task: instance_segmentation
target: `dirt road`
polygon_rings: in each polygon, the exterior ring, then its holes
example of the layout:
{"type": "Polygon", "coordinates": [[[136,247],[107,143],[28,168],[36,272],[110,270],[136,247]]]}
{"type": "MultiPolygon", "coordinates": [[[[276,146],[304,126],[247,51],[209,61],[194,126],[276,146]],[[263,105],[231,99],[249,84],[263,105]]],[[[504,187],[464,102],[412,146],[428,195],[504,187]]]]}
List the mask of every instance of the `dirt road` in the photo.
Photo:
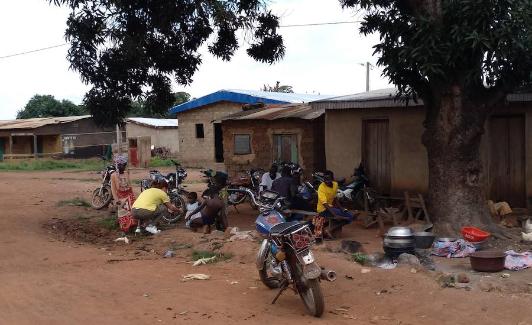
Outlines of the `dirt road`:
{"type": "MultiPolygon", "coordinates": [[[[321,320],[306,315],[300,300],[291,293],[284,294],[275,306],[270,303],[275,294],[259,283],[252,259],[257,243],[231,243],[226,247],[236,255],[231,261],[195,268],[186,262],[191,259],[183,253],[174,258],[164,259],[155,251],[146,250],[139,253],[138,246],[125,247],[121,244],[97,245],[60,240],[41,226],[53,218],[79,218],[80,213],[93,214],[90,210],[77,207],[58,207],[56,202],[78,196],[89,198],[90,192],[97,184],[97,174],[86,172],[34,172],[30,173],[0,173],[0,324],[255,324],[495,324],[532,324],[532,317],[530,313],[531,295],[526,293],[488,292],[477,290],[441,289],[431,275],[423,272],[411,273],[409,269],[384,270],[374,269],[362,275],[360,266],[349,261],[340,255],[320,250],[318,257],[321,264],[337,270],[339,277],[335,283],[322,283],[326,302],[326,312],[321,320]],[[182,276],[188,273],[204,273],[211,275],[211,280],[182,282],[182,276]]],[[[205,241],[200,234],[192,234],[184,229],[176,229],[164,233],[153,241],[160,243],[194,240],[198,242],[205,241]]],[[[242,226],[252,227],[253,215],[231,217],[242,226]]],[[[138,176],[146,171],[138,171],[133,176],[138,176]]],[[[363,236],[374,237],[366,232],[363,236]]]]}

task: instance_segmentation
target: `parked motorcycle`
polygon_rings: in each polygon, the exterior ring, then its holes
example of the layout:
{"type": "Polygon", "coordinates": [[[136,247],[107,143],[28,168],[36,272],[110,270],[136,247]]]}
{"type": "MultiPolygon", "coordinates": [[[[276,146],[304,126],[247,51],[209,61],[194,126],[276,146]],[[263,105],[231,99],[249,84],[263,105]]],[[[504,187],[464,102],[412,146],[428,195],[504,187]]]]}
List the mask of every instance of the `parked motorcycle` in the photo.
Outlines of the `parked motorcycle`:
{"type": "Polygon", "coordinates": [[[235,206],[243,203],[247,199],[248,199],[252,207],[257,208],[253,201],[246,192],[236,191],[237,189],[242,190],[248,189],[252,191],[255,195],[258,195],[260,188],[260,184],[263,173],[264,175],[264,170],[260,169],[252,169],[248,171],[247,170],[246,174],[239,177],[235,179],[230,180],[227,187],[228,195],[228,203],[235,206]]]}
{"type": "Polygon", "coordinates": [[[269,289],[280,289],[272,302],[273,305],[282,293],[289,288],[293,289],[301,298],[308,312],[315,317],[320,317],[324,310],[324,300],[320,285],[320,279],[331,281],[336,280],[336,272],[328,270],[323,270],[317,263],[311,249],[315,241],[308,224],[299,222],[287,222],[281,212],[283,199],[278,193],[266,190],[262,192],[258,198],[249,190],[248,194],[259,208],[260,213],[256,220],[256,228],[258,232],[266,236],[261,245],[257,255],[256,266],[261,280],[269,289]]]}
{"type": "Polygon", "coordinates": [[[168,193],[170,200],[176,207],[181,209],[182,212],[163,217],[163,219],[169,223],[173,223],[178,221],[187,214],[185,210],[186,204],[184,197],[189,193],[184,188],[182,184],[188,175],[187,172],[178,162],[171,160],[177,170],[164,176],[157,170],[150,170],[150,179],[145,179],[141,181],[141,192],[151,187],[151,182],[158,176],[164,177],[168,184],[168,193]]]}
{"type": "Polygon", "coordinates": [[[113,199],[111,187],[111,176],[116,170],[116,165],[108,165],[101,173],[102,178],[102,182],[100,186],[92,192],[91,206],[95,209],[99,210],[107,207],[111,203],[113,199]]]}

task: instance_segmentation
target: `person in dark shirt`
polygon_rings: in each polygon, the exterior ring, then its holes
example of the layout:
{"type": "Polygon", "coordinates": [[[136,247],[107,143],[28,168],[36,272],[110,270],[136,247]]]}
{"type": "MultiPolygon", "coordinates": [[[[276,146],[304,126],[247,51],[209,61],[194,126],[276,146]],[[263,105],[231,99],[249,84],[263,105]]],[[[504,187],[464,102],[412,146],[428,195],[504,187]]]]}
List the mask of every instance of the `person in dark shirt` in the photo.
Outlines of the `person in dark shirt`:
{"type": "Polygon", "coordinates": [[[293,177],[292,178],[290,167],[284,166],[281,172],[281,177],[273,181],[272,186],[272,191],[279,193],[283,197],[291,204],[293,200],[297,193],[297,187],[293,177]]]}

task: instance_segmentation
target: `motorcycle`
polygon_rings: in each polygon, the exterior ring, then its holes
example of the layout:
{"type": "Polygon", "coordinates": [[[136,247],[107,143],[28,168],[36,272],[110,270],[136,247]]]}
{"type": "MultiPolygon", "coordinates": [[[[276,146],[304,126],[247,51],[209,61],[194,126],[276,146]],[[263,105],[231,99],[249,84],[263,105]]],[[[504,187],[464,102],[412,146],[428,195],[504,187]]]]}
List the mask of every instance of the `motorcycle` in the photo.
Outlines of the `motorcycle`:
{"type": "Polygon", "coordinates": [[[141,181],[141,192],[151,187],[151,182],[158,176],[162,176],[168,184],[168,195],[171,202],[177,207],[183,212],[162,217],[167,223],[173,223],[178,221],[185,216],[186,212],[185,207],[186,207],[186,203],[183,197],[189,193],[184,188],[182,184],[188,175],[187,172],[178,162],[171,160],[175,167],[176,171],[165,176],[157,170],[150,170],[150,179],[145,179],[141,181]]]}
{"type": "Polygon", "coordinates": [[[111,187],[111,176],[116,170],[116,165],[108,165],[101,173],[102,181],[101,185],[96,189],[92,193],[91,205],[95,210],[100,210],[109,206],[113,199],[111,187]]]}
{"type": "Polygon", "coordinates": [[[234,191],[237,190],[241,190],[250,189],[256,196],[260,190],[260,184],[263,173],[264,175],[264,170],[260,169],[252,169],[248,171],[243,175],[236,179],[231,180],[227,186],[228,196],[228,204],[235,206],[241,204],[247,199],[248,199],[252,207],[257,208],[253,201],[246,192],[234,191]]]}
{"type": "Polygon", "coordinates": [[[299,294],[308,312],[315,317],[322,316],[324,309],[324,300],[320,285],[320,280],[334,281],[337,275],[334,271],[322,269],[315,260],[311,248],[315,241],[308,224],[299,222],[287,222],[281,212],[283,199],[278,193],[266,190],[262,192],[257,200],[252,191],[247,191],[254,202],[259,208],[260,213],[255,222],[257,231],[267,237],[262,242],[256,258],[256,265],[260,278],[264,285],[271,289],[280,289],[272,302],[273,305],[282,293],[289,288],[299,294]]]}

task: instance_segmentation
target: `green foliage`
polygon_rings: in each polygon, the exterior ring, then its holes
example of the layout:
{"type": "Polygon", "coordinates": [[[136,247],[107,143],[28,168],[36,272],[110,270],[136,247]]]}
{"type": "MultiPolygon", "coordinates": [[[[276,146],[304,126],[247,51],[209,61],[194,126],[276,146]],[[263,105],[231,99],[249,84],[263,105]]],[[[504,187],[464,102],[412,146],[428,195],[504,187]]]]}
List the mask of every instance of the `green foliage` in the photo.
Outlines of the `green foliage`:
{"type": "Polygon", "coordinates": [[[269,12],[263,0],[199,1],[186,1],[164,0],[157,1],[87,0],[47,0],[51,3],[68,8],[70,13],[65,34],[70,46],[68,57],[72,68],[79,72],[83,81],[93,87],[85,96],[84,104],[94,116],[96,123],[113,125],[128,115],[132,100],[143,100],[153,113],[164,114],[175,101],[171,91],[172,80],[182,85],[189,85],[202,60],[199,50],[205,44],[211,54],[224,60],[229,60],[239,46],[236,34],[241,30],[248,31],[248,55],[261,62],[272,63],[280,59],[284,54],[283,38],[277,33],[279,18],[269,12]]]}
{"type": "MultiPolygon", "coordinates": [[[[175,118],[168,110],[164,112],[160,112],[156,107],[152,107],[148,105],[146,101],[142,100],[132,101],[130,110],[128,114],[129,117],[138,117],[161,118],[175,118]]],[[[173,94],[175,100],[171,106],[175,106],[189,101],[191,96],[185,92],[178,92],[173,94]]]]}
{"type": "Polygon", "coordinates": [[[28,102],[22,110],[17,113],[17,119],[23,119],[43,117],[53,117],[76,116],[88,114],[83,106],[76,105],[68,100],[64,100],[60,101],[54,98],[54,96],[48,95],[34,95],[28,102]]]}
{"type": "Polygon", "coordinates": [[[289,93],[293,93],[293,87],[288,85],[280,85],[280,81],[277,81],[275,85],[275,86],[266,85],[266,84],[263,86],[262,91],[272,92],[289,93]]]}
{"type": "Polygon", "coordinates": [[[443,92],[448,92],[453,87],[458,87],[465,98],[478,104],[485,103],[497,95],[502,98],[505,93],[529,82],[532,69],[532,2],[525,0],[495,0],[481,1],[477,0],[447,1],[426,0],[418,1],[398,1],[340,0],[344,8],[360,8],[366,13],[360,29],[363,34],[379,33],[380,41],[374,48],[379,57],[378,64],[384,67],[384,73],[399,89],[403,95],[421,96],[428,106],[443,92]]]}
{"type": "Polygon", "coordinates": [[[164,159],[157,157],[152,157],[150,161],[150,167],[169,167],[174,166],[170,159],[164,159]]]}
{"type": "Polygon", "coordinates": [[[92,170],[98,170],[102,169],[102,162],[96,159],[74,160],[63,160],[41,159],[36,159],[34,160],[8,160],[0,161],[0,171],[39,171],[54,170],[69,169],[92,170]]]}
{"type": "Polygon", "coordinates": [[[210,251],[200,251],[194,250],[192,253],[192,257],[193,261],[194,261],[200,260],[198,259],[217,257],[212,261],[209,263],[214,263],[227,260],[232,258],[233,256],[232,254],[228,253],[218,253],[210,251]]]}
{"type": "Polygon", "coordinates": [[[76,198],[65,200],[60,201],[56,204],[59,206],[74,206],[87,207],[91,207],[91,204],[84,199],[79,197],[74,197],[76,198]]]}
{"type": "Polygon", "coordinates": [[[116,217],[107,217],[109,218],[104,218],[99,220],[98,223],[100,226],[106,229],[111,231],[113,230],[117,230],[119,229],[119,225],[118,221],[116,217]]]}
{"type": "Polygon", "coordinates": [[[368,260],[368,256],[366,254],[357,252],[359,253],[353,253],[352,256],[352,260],[362,265],[365,265],[365,262],[366,264],[368,260]]]}

